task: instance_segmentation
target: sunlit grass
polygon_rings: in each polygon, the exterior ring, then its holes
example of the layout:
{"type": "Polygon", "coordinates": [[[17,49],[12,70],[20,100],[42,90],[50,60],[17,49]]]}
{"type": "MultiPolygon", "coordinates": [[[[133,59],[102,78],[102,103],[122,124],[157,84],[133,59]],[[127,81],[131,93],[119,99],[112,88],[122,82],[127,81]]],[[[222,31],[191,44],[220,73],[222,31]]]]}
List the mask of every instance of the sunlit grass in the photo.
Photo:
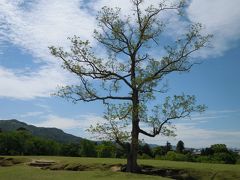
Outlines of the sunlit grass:
{"type": "MultiPolygon", "coordinates": [[[[67,180],[84,179],[90,180],[93,179],[168,179],[157,176],[149,176],[145,175],[124,173],[120,172],[102,171],[98,170],[88,171],[60,171],[44,170],[37,168],[31,167],[25,164],[14,165],[16,166],[6,167],[0,167],[0,180],[48,180],[53,179],[62,180],[69,179],[67,180]]],[[[181,169],[187,170],[190,174],[198,179],[210,179],[214,177],[214,179],[240,179],[240,165],[215,164],[201,163],[177,162],[172,161],[154,160],[139,160],[139,164],[155,166],[160,168],[181,169]]],[[[67,157],[44,156],[27,156],[23,157],[13,157],[21,160],[21,161],[25,162],[33,160],[51,160],[55,161],[59,163],[66,163],[71,164],[78,163],[84,165],[88,165],[105,164],[109,165],[116,164],[126,164],[126,159],[96,158],[67,157]]]]}

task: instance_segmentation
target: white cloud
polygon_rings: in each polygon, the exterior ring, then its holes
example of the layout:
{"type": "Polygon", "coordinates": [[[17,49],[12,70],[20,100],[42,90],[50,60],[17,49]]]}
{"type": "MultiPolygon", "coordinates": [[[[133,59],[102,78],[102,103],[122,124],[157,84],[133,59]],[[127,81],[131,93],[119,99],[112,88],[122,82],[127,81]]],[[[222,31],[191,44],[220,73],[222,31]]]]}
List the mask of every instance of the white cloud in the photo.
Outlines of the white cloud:
{"type": "MultiPolygon", "coordinates": [[[[228,131],[220,129],[217,130],[213,129],[200,128],[199,125],[203,123],[207,125],[213,120],[220,119],[228,117],[229,118],[236,116],[236,114],[240,112],[238,109],[233,110],[229,110],[212,110],[207,112],[200,115],[193,115],[191,120],[187,119],[173,122],[176,127],[175,133],[178,135],[176,137],[172,137],[156,136],[155,138],[151,138],[146,136],[141,135],[140,137],[151,143],[165,145],[166,141],[170,141],[174,146],[180,140],[184,141],[186,147],[194,147],[199,148],[204,147],[208,147],[213,144],[221,143],[225,144],[229,147],[240,147],[239,140],[240,136],[240,132],[236,130],[232,131],[228,130],[228,131]]],[[[146,127],[147,130],[151,131],[153,129],[146,127]]]]}
{"type": "Polygon", "coordinates": [[[209,130],[201,128],[198,128],[197,126],[189,124],[178,124],[177,127],[177,133],[179,137],[177,137],[183,139],[191,146],[209,146],[212,144],[222,143],[226,144],[230,147],[233,147],[237,145],[239,146],[239,144],[238,140],[240,137],[240,132],[238,131],[233,131],[213,130],[209,130]]]}
{"type": "Polygon", "coordinates": [[[34,125],[41,127],[53,127],[63,129],[69,129],[79,127],[80,123],[78,120],[73,119],[69,118],[65,118],[52,115],[49,115],[46,120],[45,120],[42,122],[35,124],[34,125]]]}
{"type": "MultiPolygon", "coordinates": [[[[221,143],[225,144],[229,147],[240,147],[239,140],[240,136],[240,132],[235,130],[236,131],[217,130],[201,128],[200,129],[199,125],[204,119],[204,116],[199,116],[198,120],[187,122],[189,121],[176,122],[176,132],[177,136],[175,137],[156,136],[155,138],[148,137],[140,134],[140,139],[144,139],[146,143],[164,145],[166,141],[170,141],[174,145],[180,140],[184,141],[186,147],[196,147],[194,148],[208,147],[213,144],[221,143]],[[202,117],[203,119],[199,119],[202,117]]],[[[84,131],[92,125],[96,125],[98,123],[102,123],[106,122],[105,119],[98,115],[94,114],[89,114],[83,115],[73,118],[63,117],[51,114],[44,116],[46,115],[41,116],[42,121],[33,125],[44,127],[54,127],[62,129],[72,134],[82,137],[91,139],[94,137],[91,133],[84,131]]],[[[225,111],[214,111],[215,115],[218,112],[221,114],[230,112],[234,113],[237,111],[223,110],[225,111]]],[[[143,129],[151,131],[151,129],[147,127],[143,128],[143,129]]],[[[206,121],[210,117],[206,116],[206,121]]],[[[129,127],[129,131],[131,130],[129,127]]],[[[96,138],[92,139],[96,140],[96,138]]]]}
{"type": "Polygon", "coordinates": [[[238,131],[230,131],[214,130],[210,130],[197,127],[197,124],[193,123],[180,123],[176,125],[176,132],[177,136],[175,138],[171,137],[156,136],[155,138],[151,138],[141,135],[140,137],[144,139],[146,142],[155,144],[159,144],[163,145],[168,141],[170,141],[174,146],[180,140],[184,141],[186,147],[196,147],[194,148],[208,147],[213,144],[225,144],[229,147],[240,147],[239,140],[240,136],[240,132],[238,131]]]}
{"type": "Polygon", "coordinates": [[[44,114],[45,113],[40,111],[37,111],[33,112],[28,112],[19,116],[20,118],[24,118],[33,117],[40,116],[44,114]]]}
{"type": "Polygon", "coordinates": [[[69,43],[68,37],[75,35],[79,35],[84,39],[91,39],[91,35],[95,25],[94,17],[89,15],[86,10],[80,8],[83,2],[78,0],[67,1],[65,0],[60,2],[56,0],[49,1],[43,0],[32,2],[33,1],[13,0],[0,0],[0,24],[4,24],[4,28],[0,28],[0,43],[3,43],[3,40],[8,42],[31,54],[35,58],[34,62],[45,62],[44,66],[40,66],[38,70],[26,74],[23,69],[21,73],[17,73],[16,70],[8,69],[0,66],[0,83],[5,85],[0,87],[0,97],[5,97],[21,99],[30,99],[40,97],[49,97],[50,93],[54,91],[57,85],[61,85],[66,83],[69,76],[59,67],[58,62],[50,54],[48,48],[49,46],[54,45],[68,47],[69,43]]]}
{"type": "MultiPolygon", "coordinates": [[[[126,15],[129,14],[130,10],[132,10],[134,8],[131,2],[131,0],[120,0],[122,1],[116,0],[98,0],[93,2],[92,2],[91,6],[95,9],[98,10],[102,7],[104,6],[111,7],[117,7],[121,8],[122,12],[126,15]]],[[[157,0],[145,0],[143,4],[139,7],[142,9],[145,9],[150,6],[153,5],[154,7],[158,7],[158,6],[161,1],[157,0]]],[[[165,2],[168,5],[170,5],[174,3],[178,2],[178,0],[169,0],[165,2]]]]}
{"type": "Polygon", "coordinates": [[[77,128],[81,130],[85,130],[91,126],[89,125],[95,125],[99,122],[103,122],[105,120],[101,117],[96,115],[88,114],[90,115],[84,115],[80,116],[77,118],[67,118],[54,115],[49,115],[46,117],[43,118],[45,119],[41,122],[33,124],[40,127],[54,127],[59,128],[64,130],[69,129],[75,129],[77,128]]]}
{"type": "Polygon", "coordinates": [[[2,19],[0,16],[0,22],[4,23],[7,27],[5,31],[3,29],[2,32],[10,42],[29,52],[36,57],[40,57],[42,61],[47,61],[50,59],[49,54],[48,47],[52,45],[64,46],[68,43],[67,37],[70,37],[74,35],[80,35],[84,39],[91,39],[91,35],[93,30],[95,26],[95,22],[94,17],[90,16],[85,9],[79,9],[83,2],[78,0],[68,1],[64,0],[60,2],[57,0],[53,0],[49,1],[45,0],[36,1],[35,3],[31,3],[29,8],[24,8],[26,5],[21,4],[25,1],[12,1],[4,0],[0,2],[0,14],[2,14],[2,19]]]}
{"type": "Polygon", "coordinates": [[[213,49],[210,49],[204,52],[205,56],[210,55],[218,56],[223,54],[227,50],[231,49],[240,38],[240,10],[239,12],[240,0],[230,0],[232,1],[224,0],[192,0],[188,9],[187,10],[187,14],[191,21],[198,22],[202,23],[206,28],[206,32],[215,35],[212,41],[213,49]]]}
{"type": "MultiPolygon", "coordinates": [[[[0,97],[9,97],[21,99],[27,99],[39,97],[47,97],[55,89],[56,85],[63,84],[67,82],[66,74],[64,74],[57,64],[59,63],[49,54],[48,46],[53,45],[68,47],[70,42],[65,38],[78,35],[84,39],[89,39],[93,41],[92,37],[92,33],[97,24],[95,20],[96,13],[101,7],[106,5],[112,7],[117,6],[122,8],[123,14],[127,14],[131,8],[130,0],[102,0],[85,2],[81,0],[53,0],[49,1],[45,0],[34,1],[18,0],[0,0],[0,45],[6,41],[29,53],[35,58],[34,61],[40,61],[45,63],[46,65],[38,70],[27,74],[20,74],[11,69],[7,69],[3,67],[0,68],[0,83],[5,84],[0,89],[0,97]]],[[[206,31],[215,35],[213,41],[214,49],[203,51],[202,56],[215,55],[220,55],[232,47],[235,42],[240,39],[240,12],[238,8],[240,4],[238,0],[226,1],[228,0],[192,0],[187,10],[187,15],[191,21],[203,23],[206,27],[206,31]]],[[[163,17],[174,23],[169,28],[171,36],[175,37],[175,34],[181,34],[184,24],[175,16],[170,15],[163,17]]],[[[155,5],[160,1],[154,0],[146,1],[145,7],[151,4],[155,5]]]]}
{"type": "Polygon", "coordinates": [[[33,72],[29,74],[23,75],[12,71],[14,70],[4,68],[0,66],[0,84],[2,84],[0,87],[0,97],[3,97],[19,99],[31,99],[37,97],[49,97],[51,93],[55,91],[57,86],[57,85],[61,85],[65,83],[67,79],[68,78],[64,76],[64,72],[61,71],[54,67],[45,67],[37,72],[33,72]]]}

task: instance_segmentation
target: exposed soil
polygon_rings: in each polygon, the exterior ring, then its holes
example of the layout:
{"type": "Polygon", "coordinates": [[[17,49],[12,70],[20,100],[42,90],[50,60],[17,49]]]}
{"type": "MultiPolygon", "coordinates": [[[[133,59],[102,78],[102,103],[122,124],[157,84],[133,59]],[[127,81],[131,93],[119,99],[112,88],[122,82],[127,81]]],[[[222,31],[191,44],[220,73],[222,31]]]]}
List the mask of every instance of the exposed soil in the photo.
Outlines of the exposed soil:
{"type": "Polygon", "coordinates": [[[29,163],[30,166],[39,167],[48,167],[54,164],[56,164],[56,162],[54,161],[49,161],[45,160],[47,161],[43,160],[36,160],[29,163]]]}
{"type": "MultiPolygon", "coordinates": [[[[28,163],[26,163],[30,166],[31,166],[43,169],[54,170],[58,170],[79,171],[89,171],[98,170],[118,172],[126,172],[126,165],[118,164],[109,165],[107,164],[93,164],[85,165],[78,163],[61,163],[49,160],[35,160],[28,163]]],[[[145,165],[141,166],[141,172],[138,173],[142,174],[158,176],[166,177],[178,180],[197,180],[198,178],[191,176],[189,172],[186,170],[182,169],[160,168],[155,167],[151,166],[150,166],[145,165]]],[[[27,162],[22,159],[10,158],[0,157],[0,166],[12,166],[18,164],[27,162]]]]}
{"type": "Polygon", "coordinates": [[[17,164],[24,163],[24,160],[22,159],[10,158],[0,157],[0,166],[4,167],[8,166],[12,166],[17,164]]]}
{"type": "MultiPolygon", "coordinates": [[[[83,165],[79,163],[63,164],[65,163],[58,163],[51,161],[36,161],[29,163],[30,166],[39,167],[42,169],[57,170],[81,171],[102,170],[109,170],[115,172],[126,172],[126,165],[118,164],[111,165],[103,164],[99,164],[83,165]]],[[[146,166],[141,166],[141,170],[140,174],[152,175],[157,176],[167,177],[178,180],[196,180],[197,178],[190,175],[188,171],[181,169],[160,168],[157,168],[152,166],[148,166],[144,165],[146,166]]]]}
{"type": "Polygon", "coordinates": [[[191,176],[189,172],[187,170],[179,169],[162,168],[159,168],[151,166],[141,166],[141,173],[144,174],[158,176],[167,177],[172,178],[178,180],[197,180],[198,178],[191,176]]]}

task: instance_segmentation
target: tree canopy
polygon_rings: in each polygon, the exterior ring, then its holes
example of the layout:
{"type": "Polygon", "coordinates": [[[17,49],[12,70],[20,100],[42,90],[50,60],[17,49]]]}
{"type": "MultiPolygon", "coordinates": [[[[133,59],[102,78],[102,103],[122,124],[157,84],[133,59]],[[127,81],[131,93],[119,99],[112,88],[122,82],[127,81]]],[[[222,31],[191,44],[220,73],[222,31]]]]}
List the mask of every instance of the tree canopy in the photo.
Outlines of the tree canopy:
{"type": "Polygon", "coordinates": [[[89,41],[83,41],[80,37],[74,36],[71,40],[72,45],[70,51],[66,51],[62,48],[50,47],[51,53],[56,57],[62,60],[64,68],[77,76],[80,84],[61,87],[56,95],[69,99],[76,103],[79,101],[90,102],[100,100],[106,105],[106,111],[104,117],[107,121],[95,126],[91,126],[89,130],[97,135],[100,139],[104,139],[114,141],[127,150],[127,171],[132,172],[138,172],[140,169],[137,164],[137,156],[139,140],[139,133],[153,138],[160,134],[169,136],[174,135],[174,131],[170,128],[172,120],[189,117],[192,112],[201,112],[205,110],[205,105],[196,105],[196,100],[195,96],[182,94],[171,97],[167,97],[162,103],[158,103],[154,106],[148,105],[151,101],[155,102],[158,96],[167,91],[166,85],[164,81],[169,74],[176,72],[188,72],[196,62],[191,59],[191,55],[195,52],[206,46],[211,35],[202,35],[202,25],[199,23],[189,25],[184,34],[172,41],[170,37],[166,43],[160,38],[164,38],[163,33],[166,29],[167,23],[161,16],[163,12],[173,12],[180,15],[184,12],[185,1],[180,1],[170,4],[165,1],[160,1],[158,6],[150,6],[145,9],[143,0],[132,0],[132,15],[123,15],[120,8],[103,7],[97,16],[98,28],[94,31],[93,36],[97,43],[106,49],[106,57],[101,57],[95,49],[91,46],[89,41]],[[146,125],[152,128],[143,129],[146,125]],[[157,51],[157,57],[152,54],[157,51]],[[164,55],[158,52],[162,51],[166,54],[164,55]]]}
{"type": "Polygon", "coordinates": [[[184,146],[184,142],[181,140],[179,141],[178,142],[176,147],[176,151],[182,153],[185,148],[184,146]]]}

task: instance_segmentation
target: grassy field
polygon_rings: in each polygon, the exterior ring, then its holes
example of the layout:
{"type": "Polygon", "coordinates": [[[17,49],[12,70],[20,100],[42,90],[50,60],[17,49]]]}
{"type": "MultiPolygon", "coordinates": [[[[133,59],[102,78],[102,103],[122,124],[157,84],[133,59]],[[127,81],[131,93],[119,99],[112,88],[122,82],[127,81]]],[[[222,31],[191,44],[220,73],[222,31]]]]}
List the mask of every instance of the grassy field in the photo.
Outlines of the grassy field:
{"type": "MultiPolygon", "coordinates": [[[[171,179],[157,176],[124,173],[122,172],[113,172],[109,170],[101,170],[96,168],[91,170],[83,171],[73,171],[59,170],[55,171],[51,170],[43,170],[39,168],[29,166],[25,163],[23,163],[12,166],[4,167],[0,167],[0,180],[50,180],[54,179],[59,180],[70,180],[85,179],[89,180],[94,179],[114,179],[118,180],[127,179],[171,179]]],[[[153,160],[139,160],[139,163],[143,165],[149,165],[161,168],[179,169],[183,169],[189,172],[190,175],[196,179],[216,179],[214,180],[229,179],[236,180],[240,179],[240,165],[211,164],[201,163],[175,162],[171,161],[153,160]]],[[[27,157],[14,157],[17,161],[28,162],[34,160],[51,160],[55,161],[59,164],[67,164],[71,165],[78,164],[86,165],[90,167],[99,167],[102,165],[126,164],[126,161],[122,159],[93,158],[86,158],[64,157],[38,157],[31,156],[27,157]]]]}

